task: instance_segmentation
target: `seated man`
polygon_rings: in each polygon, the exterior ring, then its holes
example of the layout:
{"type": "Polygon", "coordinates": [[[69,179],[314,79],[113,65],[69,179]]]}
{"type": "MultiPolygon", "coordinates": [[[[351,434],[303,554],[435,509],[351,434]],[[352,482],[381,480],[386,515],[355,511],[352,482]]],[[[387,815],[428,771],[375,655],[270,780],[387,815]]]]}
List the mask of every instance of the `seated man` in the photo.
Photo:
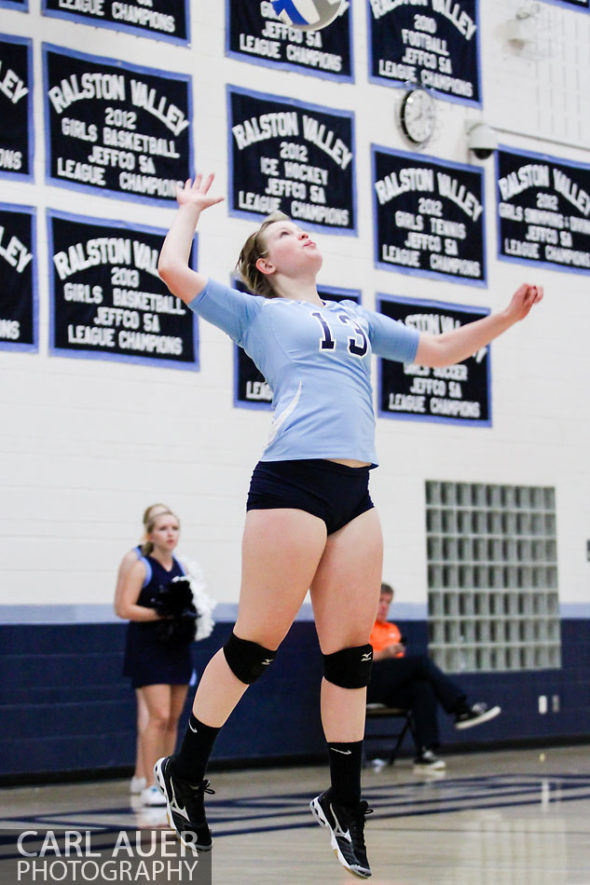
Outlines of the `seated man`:
{"type": "Polygon", "coordinates": [[[390,585],[382,583],[377,618],[371,633],[370,642],[374,650],[374,663],[367,699],[369,703],[381,702],[389,706],[407,709],[412,711],[417,756],[414,761],[415,771],[440,771],[446,767],[445,762],[436,756],[434,750],[440,745],[437,717],[437,703],[448,713],[454,715],[456,729],[466,729],[495,718],[502,710],[497,705],[489,709],[485,703],[469,704],[465,692],[433,663],[426,654],[406,654],[404,641],[397,626],[386,620],[395,593],[390,585]]]}

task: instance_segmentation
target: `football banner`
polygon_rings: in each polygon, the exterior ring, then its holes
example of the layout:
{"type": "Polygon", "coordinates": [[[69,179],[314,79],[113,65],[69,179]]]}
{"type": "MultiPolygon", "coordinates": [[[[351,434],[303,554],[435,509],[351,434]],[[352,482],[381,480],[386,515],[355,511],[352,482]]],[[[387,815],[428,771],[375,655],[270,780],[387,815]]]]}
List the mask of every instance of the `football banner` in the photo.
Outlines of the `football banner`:
{"type": "MultiPolygon", "coordinates": [[[[472,357],[456,365],[440,368],[433,368],[380,359],[378,371],[379,383],[379,414],[384,417],[483,426],[491,426],[490,365],[489,346],[483,348],[472,357]]],[[[439,302],[382,295],[377,296],[378,311],[418,331],[436,335],[482,318],[490,312],[486,309],[439,302]]]]}
{"type": "Polygon", "coordinates": [[[47,176],[49,183],[72,188],[113,194],[123,198],[156,202],[160,204],[175,203],[176,185],[192,177],[191,86],[190,76],[153,70],[46,45],[44,49],[45,83],[47,176]]]}
{"type": "Polygon", "coordinates": [[[50,352],[56,355],[119,360],[184,369],[198,369],[198,350],[196,317],[182,302],[170,293],[158,274],[157,263],[165,231],[112,221],[85,218],[51,211],[48,215],[50,243],[50,352]]]}
{"type": "Polygon", "coordinates": [[[277,210],[283,211],[301,225],[333,233],[354,234],[356,230],[354,115],[350,112],[336,111],[279,97],[228,87],[230,182],[230,214],[247,217],[265,215],[277,210]]]}
{"type": "Polygon", "coordinates": [[[420,86],[436,92],[439,97],[478,106],[482,104],[479,41],[479,0],[368,0],[370,56],[370,80],[375,83],[405,87],[420,86]]]}
{"type": "MultiPolygon", "coordinates": [[[[234,405],[239,407],[256,408],[270,408],[272,401],[273,393],[266,380],[255,364],[242,348],[236,345],[234,349],[234,405]]],[[[322,299],[334,301],[350,300],[360,303],[361,295],[359,291],[337,288],[318,286],[318,293],[322,299]]],[[[248,291],[244,284],[239,280],[234,280],[231,284],[241,291],[248,291]]]]}
{"type": "Polygon", "coordinates": [[[483,170],[472,166],[465,166],[429,157],[398,152],[373,146],[373,166],[375,253],[375,264],[382,269],[447,279],[452,278],[461,283],[484,286],[486,282],[484,206],[484,183],[483,170]]]}
{"type": "Polygon", "coordinates": [[[352,32],[352,15],[351,4],[345,3],[343,13],[336,18],[328,28],[315,31],[307,31],[290,27],[279,19],[270,2],[245,3],[241,0],[226,0],[226,16],[227,54],[240,60],[342,81],[353,81],[352,32]]]}
{"type": "Polygon", "coordinates": [[[552,269],[578,272],[590,272],[590,166],[537,154],[502,148],[496,156],[498,231],[499,258],[545,266],[552,269]]]}
{"type": "Polygon", "coordinates": [[[188,25],[189,19],[188,0],[43,0],[43,14],[63,18],[89,24],[130,31],[142,36],[184,43],[188,43],[189,35],[188,25]]]}
{"type": "Polygon", "coordinates": [[[0,118],[2,122],[0,129],[0,175],[25,180],[31,180],[33,176],[33,149],[34,141],[32,107],[33,84],[32,43],[29,39],[12,36],[0,35],[0,118]]]}
{"type": "Polygon", "coordinates": [[[23,350],[38,350],[38,303],[36,261],[35,210],[31,208],[0,203],[0,349],[23,350]]]}

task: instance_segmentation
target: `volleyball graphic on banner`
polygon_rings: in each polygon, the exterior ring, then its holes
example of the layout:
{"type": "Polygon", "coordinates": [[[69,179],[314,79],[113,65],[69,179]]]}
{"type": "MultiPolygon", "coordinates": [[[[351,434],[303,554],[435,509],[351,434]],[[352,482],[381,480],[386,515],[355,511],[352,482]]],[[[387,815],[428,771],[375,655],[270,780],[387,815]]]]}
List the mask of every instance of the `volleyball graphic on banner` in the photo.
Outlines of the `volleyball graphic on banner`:
{"type": "Polygon", "coordinates": [[[272,5],[280,20],[292,27],[303,30],[319,30],[329,25],[340,13],[345,5],[344,0],[273,0],[272,5]]]}

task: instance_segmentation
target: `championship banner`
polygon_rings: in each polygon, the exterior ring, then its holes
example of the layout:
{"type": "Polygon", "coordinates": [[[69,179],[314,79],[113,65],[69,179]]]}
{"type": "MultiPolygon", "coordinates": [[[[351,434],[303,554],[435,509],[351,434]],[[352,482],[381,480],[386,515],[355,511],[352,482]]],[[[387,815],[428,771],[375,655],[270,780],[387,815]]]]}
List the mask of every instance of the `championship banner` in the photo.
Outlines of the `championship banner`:
{"type": "Polygon", "coordinates": [[[590,0],[549,0],[547,1],[557,5],[561,5],[570,8],[575,8],[582,9],[588,11],[590,8],[590,0]]]}
{"type": "Polygon", "coordinates": [[[278,209],[306,227],[333,233],[356,234],[356,210],[354,140],[354,115],[350,112],[332,110],[279,97],[228,87],[230,183],[230,214],[243,217],[264,216],[278,209]]]}
{"type": "Polygon", "coordinates": [[[552,269],[580,272],[590,272],[590,166],[574,163],[543,155],[503,148],[496,154],[496,167],[498,210],[498,242],[500,259],[540,265],[552,269]]]}
{"type": "Polygon", "coordinates": [[[346,82],[353,82],[352,23],[351,3],[344,3],[344,10],[329,27],[323,30],[308,31],[292,28],[280,21],[270,2],[245,2],[241,0],[226,0],[226,33],[227,37],[226,54],[239,60],[346,82]]]}
{"type": "Polygon", "coordinates": [[[89,24],[102,26],[122,31],[129,31],[138,35],[178,43],[187,44],[189,39],[189,17],[188,0],[126,0],[122,3],[117,0],[43,0],[42,10],[44,15],[58,17],[89,24]]]}
{"type": "Polygon", "coordinates": [[[175,204],[176,185],[192,177],[191,80],[188,75],[157,71],[95,56],[88,56],[58,47],[44,45],[47,178],[49,183],[81,190],[115,195],[126,199],[175,204]]]}
{"type": "Polygon", "coordinates": [[[33,180],[33,149],[34,143],[32,105],[33,83],[32,44],[31,40],[14,36],[0,35],[0,118],[2,122],[0,129],[0,175],[25,180],[33,180]]]}
{"type": "Polygon", "coordinates": [[[35,210],[31,208],[0,203],[0,349],[28,351],[38,351],[38,299],[35,251],[36,243],[36,223],[35,210]]]}
{"type": "Polygon", "coordinates": [[[28,0],[0,0],[0,8],[5,8],[12,9],[25,12],[28,12],[28,0]]]}
{"type": "MultiPolygon", "coordinates": [[[[235,345],[234,362],[234,406],[250,408],[270,408],[272,401],[273,393],[266,380],[254,363],[241,347],[235,345]]],[[[318,293],[322,299],[333,301],[351,300],[360,303],[361,293],[356,290],[318,286],[318,293]]],[[[231,285],[241,291],[248,292],[247,287],[239,280],[233,280],[231,285]]]]}
{"type": "Polygon", "coordinates": [[[157,263],[165,231],[108,220],[98,220],[50,211],[48,215],[50,246],[50,352],[54,355],[115,360],[193,370],[198,368],[198,346],[196,317],[182,302],[170,293],[158,274],[157,263]]]}
{"type": "Polygon", "coordinates": [[[482,169],[424,156],[398,152],[374,146],[372,153],[375,230],[375,265],[382,269],[438,278],[452,278],[461,283],[482,286],[486,284],[484,192],[484,177],[482,169]]]}
{"type": "Polygon", "coordinates": [[[442,98],[475,106],[482,105],[479,41],[479,0],[368,0],[369,27],[370,79],[374,83],[404,87],[421,86],[435,92],[442,98]]]}
{"type": "MultiPolygon", "coordinates": [[[[490,355],[489,346],[483,348],[472,357],[456,365],[440,368],[433,368],[381,359],[378,366],[379,386],[379,412],[381,416],[408,420],[429,421],[477,426],[491,426],[490,355]]],[[[377,303],[380,312],[420,332],[440,334],[479,319],[489,314],[487,309],[433,301],[390,296],[378,294],[377,303]]]]}

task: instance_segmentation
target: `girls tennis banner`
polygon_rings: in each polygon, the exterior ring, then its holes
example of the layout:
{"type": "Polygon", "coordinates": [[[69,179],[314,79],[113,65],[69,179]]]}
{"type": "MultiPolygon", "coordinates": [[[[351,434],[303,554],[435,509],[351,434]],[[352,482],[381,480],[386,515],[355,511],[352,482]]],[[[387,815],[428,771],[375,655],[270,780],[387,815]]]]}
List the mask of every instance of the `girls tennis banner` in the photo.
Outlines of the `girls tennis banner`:
{"type": "Polygon", "coordinates": [[[590,167],[542,155],[501,148],[496,157],[499,259],[544,265],[549,268],[578,272],[590,272],[590,167]]]}
{"type": "Polygon", "coordinates": [[[279,97],[228,87],[230,181],[230,214],[247,217],[265,215],[279,209],[301,224],[334,233],[356,233],[356,216],[354,142],[354,118],[351,112],[336,111],[279,97]]]}
{"type": "Polygon", "coordinates": [[[453,278],[458,282],[484,286],[486,279],[483,171],[479,168],[461,165],[428,157],[392,151],[386,148],[374,147],[372,156],[374,197],[375,261],[379,268],[427,276],[453,278]]]}
{"type": "Polygon", "coordinates": [[[175,203],[176,185],[192,177],[191,94],[191,77],[123,64],[119,61],[80,54],[47,44],[44,48],[47,175],[49,183],[95,192],[109,193],[129,199],[154,201],[160,204],[175,203]]]}
{"type": "Polygon", "coordinates": [[[482,105],[479,56],[479,0],[369,0],[370,79],[376,83],[407,87],[418,85],[435,91],[441,97],[474,105],[482,105]]]}
{"type": "Polygon", "coordinates": [[[0,118],[2,122],[0,126],[0,175],[32,180],[32,161],[34,140],[32,118],[32,81],[33,75],[31,41],[25,38],[10,36],[0,36],[0,118]]]}
{"type": "Polygon", "coordinates": [[[5,204],[0,204],[0,349],[23,350],[37,350],[38,303],[35,252],[35,218],[34,209],[5,204]]]}
{"type": "MultiPolygon", "coordinates": [[[[273,392],[262,374],[251,359],[241,347],[235,346],[234,361],[234,405],[239,407],[260,408],[270,408],[273,396],[273,392]]],[[[338,288],[318,287],[318,293],[322,299],[334,301],[350,300],[360,303],[361,293],[357,290],[350,290],[338,288]]],[[[237,289],[244,292],[248,291],[244,284],[239,280],[231,282],[237,289]]]]}
{"type": "Polygon", "coordinates": [[[352,12],[349,4],[344,4],[344,10],[327,29],[315,31],[308,31],[292,28],[279,20],[271,2],[257,2],[249,3],[242,0],[226,0],[227,16],[227,54],[241,60],[343,81],[353,81],[352,44],[351,40],[352,26],[352,12]]]}
{"type": "MultiPolygon", "coordinates": [[[[379,359],[379,414],[386,417],[483,426],[491,426],[490,365],[489,347],[484,347],[472,357],[459,364],[442,368],[432,368],[379,359]]],[[[477,307],[465,307],[461,305],[383,295],[378,295],[377,304],[380,312],[418,331],[437,335],[454,329],[489,314],[489,310],[477,307]]]]}
{"type": "Polygon", "coordinates": [[[108,220],[95,220],[50,211],[48,218],[50,241],[50,284],[51,288],[50,333],[50,352],[58,355],[120,360],[146,364],[192,369],[198,368],[196,318],[181,301],[170,293],[158,274],[157,263],[165,232],[108,220]]]}
{"type": "Polygon", "coordinates": [[[184,43],[188,42],[188,0],[127,0],[123,3],[116,0],[43,0],[43,14],[124,30],[129,30],[143,36],[171,40],[184,43]]]}

